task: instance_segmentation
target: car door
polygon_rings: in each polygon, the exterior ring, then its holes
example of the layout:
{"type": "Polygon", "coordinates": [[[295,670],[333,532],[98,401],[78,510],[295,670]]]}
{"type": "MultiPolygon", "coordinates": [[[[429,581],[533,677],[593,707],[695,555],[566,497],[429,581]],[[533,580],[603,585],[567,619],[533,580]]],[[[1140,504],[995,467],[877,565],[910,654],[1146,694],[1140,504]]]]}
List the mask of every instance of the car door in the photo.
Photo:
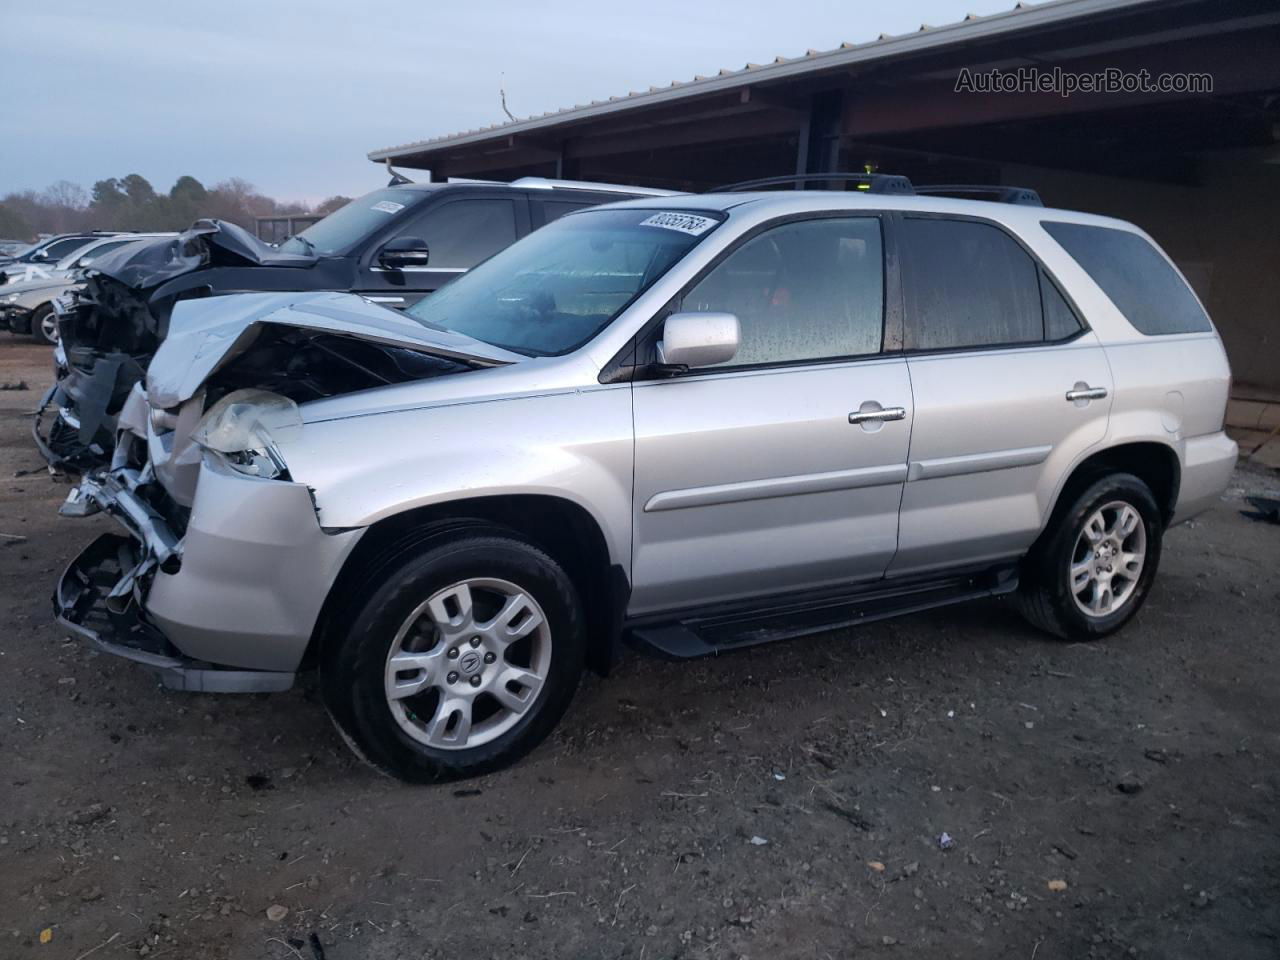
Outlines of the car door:
{"type": "Polygon", "coordinates": [[[882,352],[886,303],[882,227],[877,216],[845,216],[782,222],[749,236],[710,267],[675,304],[679,311],[733,312],[741,325],[740,349],[734,360],[671,377],[639,380],[633,384],[635,459],[633,498],[633,615],[879,578],[894,554],[912,415],[912,400],[905,360],[882,352]]]}
{"type": "Polygon", "coordinates": [[[446,198],[436,201],[383,237],[363,259],[358,278],[359,292],[374,301],[398,308],[405,308],[504,248],[528,231],[528,205],[523,193],[509,196],[446,198]],[[426,266],[389,267],[379,261],[378,251],[389,241],[400,237],[416,237],[425,241],[429,249],[429,260],[426,266]]]}
{"type": "Polygon", "coordinates": [[[993,223],[970,219],[912,215],[893,221],[901,267],[904,310],[904,343],[915,403],[907,482],[903,493],[898,550],[889,575],[995,561],[1022,554],[1037,537],[1060,476],[1106,433],[1113,381],[1104,351],[1048,273],[1008,231],[993,223]]]}

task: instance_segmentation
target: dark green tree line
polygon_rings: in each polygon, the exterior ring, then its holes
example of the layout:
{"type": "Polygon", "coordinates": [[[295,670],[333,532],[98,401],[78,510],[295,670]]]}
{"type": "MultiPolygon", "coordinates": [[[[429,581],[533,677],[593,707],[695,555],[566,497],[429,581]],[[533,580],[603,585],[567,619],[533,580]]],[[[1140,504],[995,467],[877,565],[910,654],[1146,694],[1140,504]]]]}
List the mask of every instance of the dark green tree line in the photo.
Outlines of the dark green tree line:
{"type": "Polygon", "coordinates": [[[37,235],[87,229],[120,230],[183,230],[196,219],[210,217],[230,221],[253,231],[255,216],[326,214],[349,200],[336,195],[313,207],[302,203],[278,201],[262,194],[244,180],[232,177],[207,188],[192,176],[180,176],[167,193],[158,192],[147,179],[136,173],[97,181],[88,192],[76,184],[61,180],[43,191],[14,191],[0,198],[0,239],[33,240],[37,235]]]}

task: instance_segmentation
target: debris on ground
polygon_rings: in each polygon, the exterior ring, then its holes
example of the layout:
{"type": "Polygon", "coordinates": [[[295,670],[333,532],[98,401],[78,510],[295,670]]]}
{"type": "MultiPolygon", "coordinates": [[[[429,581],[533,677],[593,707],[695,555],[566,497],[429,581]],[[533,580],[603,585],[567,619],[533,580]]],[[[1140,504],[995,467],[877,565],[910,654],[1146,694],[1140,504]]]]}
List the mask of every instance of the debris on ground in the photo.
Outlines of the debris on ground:
{"type": "Polygon", "coordinates": [[[15,382],[6,381],[0,382],[0,391],[27,391],[29,387],[25,380],[20,380],[15,382]]]}
{"type": "Polygon", "coordinates": [[[91,824],[106,817],[109,813],[109,808],[103,803],[94,803],[73,813],[70,818],[72,823],[83,826],[91,824]]]}
{"type": "Polygon", "coordinates": [[[11,534],[0,533],[0,545],[11,546],[19,545],[28,542],[28,538],[24,536],[11,534]]]}
{"type": "Polygon", "coordinates": [[[288,914],[288,908],[280,904],[273,904],[265,910],[267,919],[273,922],[279,922],[285,919],[288,914]]]}
{"type": "Polygon", "coordinates": [[[1145,785],[1142,780],[1132,774],[1126,774],[1117,782],[1116,787],[1118,791],[1127,795],[1134,795],[1142,791],[1145,785]]]}
{"type": "Polygon", "coordinates": [[[872,860],[867,862],[867,866],[873,871],[877,873],[883,873],[886,868],[885,864],[880,861],[872,860]]]}
{"type": "Polygon", "coordinates": [[[1280,524],[1280,499],[1258,496],[1246,496],[1246,500],[1254,509],[1250,511],[1241,511],[1241,515],[1253,520],[1276,524],[1280,524]]]}
{"type": "Polygon", "coordinates": [[[954,839],[947,832],[943,832],[938,839],[938,845],[943,850],[948,850],[953,848],[955,843],[954,839]]]}
{"type": "Polygon", "coordinates": [[[1068,889],[1067,881],[1060,879],[1049,880],[1047,886],[1051,892],[1062,892],[1068,889]]]}
{"type": "Polygon", "coordinates": [[[767,845],[770,842],[765,838],[757,835],[750,838],[750,844],[757,846],[767,845]]]}

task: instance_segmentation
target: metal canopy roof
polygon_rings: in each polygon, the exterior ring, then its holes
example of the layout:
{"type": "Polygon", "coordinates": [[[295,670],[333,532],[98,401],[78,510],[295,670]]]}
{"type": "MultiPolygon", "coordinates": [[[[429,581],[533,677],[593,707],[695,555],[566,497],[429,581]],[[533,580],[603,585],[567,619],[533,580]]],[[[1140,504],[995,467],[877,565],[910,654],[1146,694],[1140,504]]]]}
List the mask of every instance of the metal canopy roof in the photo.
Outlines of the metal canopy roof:
{"type": "Polygon", "coordinates": [[[502,137],[541,131],[640,108],[675,102],[688,98],[738,89],[754,84],[834,72],[853,66],[1032,30],[1151,5],[1160,0],[1051,0],[1037,5],[1017,4],[1011,11],[983,16],[970,15],[961,21],[937,27],[922,25],[917,32],[895,36],[882,35],[876,40],[861,44],[844,44],[831,51],[809,50],[804,56],[792,58],[779,57],[769,64],[747,64],[738,70],[722,69],[717,75],[673,82],[668,85],[531,117],[372,151],[366,156],[378,163],[438,149],[461,147],[502,137]]]}

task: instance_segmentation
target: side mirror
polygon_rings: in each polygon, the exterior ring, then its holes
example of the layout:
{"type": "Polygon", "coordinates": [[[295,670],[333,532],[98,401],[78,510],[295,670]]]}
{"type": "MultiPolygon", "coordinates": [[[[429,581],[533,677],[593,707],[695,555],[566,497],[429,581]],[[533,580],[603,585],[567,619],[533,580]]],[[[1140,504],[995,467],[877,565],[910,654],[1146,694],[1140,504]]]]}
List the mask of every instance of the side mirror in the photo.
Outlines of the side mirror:
{"type": "Polygon", "coordinates": [[[408,267],[426,267],[429,261],[429,249],[427,243],[420,238],[403,236],[391,240],[381,248],[377,257],[379,265],[387,269],[398,270],[408,267]]]}
{"type": "Polygon", "coordinates": [[[657,345],[659,365],[672,372],[722,363],[732,359],[737,353],[740,342],[740,325],[737,316],[731,313],[692,312],[672,314],[664,321],[662,340],[657,345]]]}
{"type": "Polygon", "coordinates": [[[49,255],[47,250],[39,250],[32,255],[32,259],[35,260],[45,261],[49,259],[49,255]]]}

